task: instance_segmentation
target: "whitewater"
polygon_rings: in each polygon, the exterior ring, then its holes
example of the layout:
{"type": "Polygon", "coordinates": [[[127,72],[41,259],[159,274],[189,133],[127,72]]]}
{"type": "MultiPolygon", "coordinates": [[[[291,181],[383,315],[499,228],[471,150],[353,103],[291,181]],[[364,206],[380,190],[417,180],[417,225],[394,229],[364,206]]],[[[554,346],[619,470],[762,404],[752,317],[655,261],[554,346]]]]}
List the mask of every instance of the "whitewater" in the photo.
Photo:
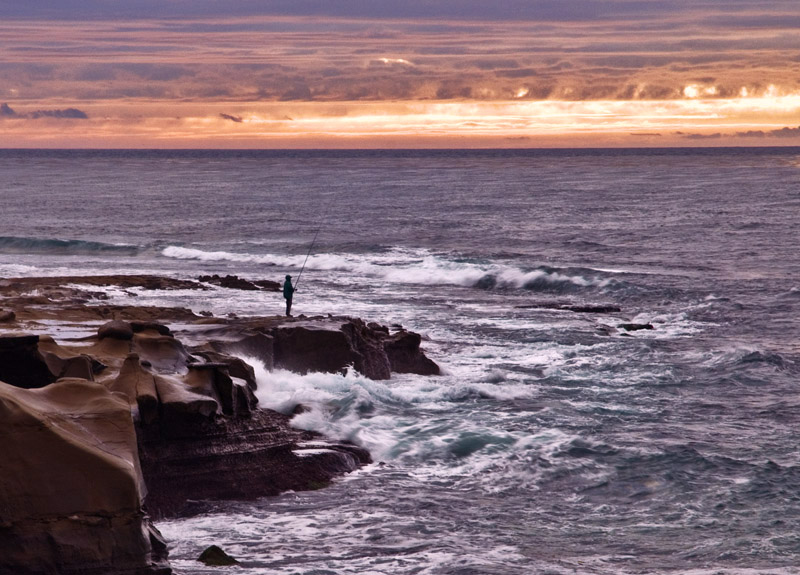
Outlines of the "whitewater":
{"type": "MultiPolygon", "coordinates": [[[[217,573],[194,560],[207,545],[218,544],[242,563],[229,571],[246,574],[638,574],[792,574],[800,572],[800,458],[798,452],[800,357],[800,262],[795,245],[800,234],[800,148],[736,148],[671,150],[301,151],[0,151],[0,277],[148,273],[187,279],[213,273],[280,281],[286,273],[297,276],[317,232],[294,302],[294,314],[355,316],[420,332],[426,354],[443,366],[443,376],[394,375],[389,381],[372,381],[352,370],[345,374],[269,372],[255,360],[260,406],[290,414],[305,405],[292,424],[368,448],[374,463],[318,491],[290,493],[254,502],[209,502],[197,516],[157,522],[170,544],[171,561],[178,574],[217,573]]],[[[102,302],[138,305],[177,305],[220,316],[281,314],[281,295],[211,287],[208,291],[105,288],[102,302]]]]}

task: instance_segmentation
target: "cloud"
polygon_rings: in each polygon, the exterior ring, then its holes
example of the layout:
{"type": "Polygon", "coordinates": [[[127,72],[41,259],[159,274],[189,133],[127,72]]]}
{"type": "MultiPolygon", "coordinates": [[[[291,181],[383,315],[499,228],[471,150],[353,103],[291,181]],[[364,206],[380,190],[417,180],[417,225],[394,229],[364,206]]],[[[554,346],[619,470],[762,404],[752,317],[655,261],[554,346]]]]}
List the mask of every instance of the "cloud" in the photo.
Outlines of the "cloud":
{"type": "Polygon", "coordinates": [[[236,116],[224,113],[220,113],[219,115],[224,119],[229,120],[236,123],[242,123],[244,119],[240,116],[236,116]]]}
{"type": "MultiPolygon", "coordinates": [[[[109,2],[105,0],[25,0],[0,0],[3,14],[10,18],[48,18],[75,20],[104,18],[118,20],[152,18],[180,18],[190,14],[195,17],[256,16],[277,16],[408,19],[422,18],[439,20],[450,19],[485,21],[502,21],[528,19],[540,21],[600,21],[610,19],[661,19],[687,12],[687,2],[683,0],[592,0],[587,2],[556,0],[505,0],[501,2],[487,2],[483,0],[407,0],[403,2],[370,2],[362,0],[273,0],[239,0],[234,3],[215,0],[127,0],[123,2],[109,2]]],[[[762,2],[755,11],[752,0],[726,0],[724,13],[712,9],[716,4],[706,1],[693,2],[695,19],[714,18],[726,24],[746,27],[751,19],[768,23],[781,21],[774,13],[779,10],[788,15],[796,15],[796,0],[770,0],[774,11],[766,12],[762,2]]]]}
{"type": "Polygon", "coordinates": [[[779,138],[795,138],[800,137],[800,127],[795,128],[783,127],[783,128],[766,131],[762,130],[751,130],[744,132],[737,132],[736,135],[740,137],[749,138],[764,138],[768,137],[779,138]]]}
{"type": "Polygon", "coordinates": [[[0,107],[0,117],[26,118],[29,119],[50,118],[63,119],[88,119],[88,115],[84,111],[74,108],[46,110],[37,110],[23,114],[18,113],[5,102],[0,107]]]}
{"type": "Polygon", "coordinates": [[[282,93],[279,99],[282,101],[307,100],[312,100],[312,94],[311,89],[306,85],[302,84],[298,84],[282,93]]]}
{"type": "Polygon", "coordinates": [[[704,140],[721,139],[724,135],[720,133],[705,134],[699,133],[694,133],[682,134],[679,132],[677,132],[687,139],[696,140],[704,140]]]}
{"type": "Polygon", "coordinates": [[[32,119],[37,119],[45,117],[63,119],[88,119],[88,115],[84,112],[75,108],[66,108],[68,109],[44,110],[37,110],[26,115],[32,119]]]}
{"type": "MultiPolygon", "coordinates": [[[[0,85],[19,87],[23,92],[13,97],[33,101],[84,101],[145,99],[164,101],[271,101],[416,100],[441,99],[503,100],[528,89],[525,99],[632,100],[719,99],[742,94],[757,98],[772,84],[782,93],[800,92],[800,67],[794,32],[780,26],[752,32],[753,50],[740,50],[734,23],[725,29],[706,16],[716,10],[705,2],[679,9],[675,0],[657,9],[667,17],[651,20],[645,1],[598,0],[580,23],[534,17],[507,20],[445,20],[421,17],[417,20],[377,19],[384,7],[370,7],[365,17],[310,19],[290,15],[238,17],[239,2],[228,17],[203,18],[214,3],[200,0],[201,9],[193,19],[144,19],[131,23],[96,19],[65,24],[43,20],[32,22],[0,22],[0,85]],[[625,17],[596,19],[591,14],[608,9],[625,17]],[[714,40],[687,49],[686,37],[714,40]]],[[[424,4],[453,16],[483,10],[476,0],[455,3],[415,0],[410,5],[422,11],[424,4]]],[[[298,0],[299,10],[336,11],[336,6],[356,6],[353,0],[323,3],[298,0]]],[[[530,0],[530,4],[552,15],[559,11],[557,3],[530,0]]],[[[147,6],[160,13],[155,1],[132,1],[130,10],[147,6]]],[[[258,3],[291,14],[288,0],[282,9],[279,3],[258,3]]],[[[509,0],[524,16],[528,2],[509,0]]],[[[743,2],[731,13],[744,19],[743,2]]],[[[45,1],[29,0],[44,13],[45,1]]],[[[100,6],[99,0],[86,0],[88,6],[100,6]]],[[[189,0],[161,3],[176,6],[189,0]]],[[[254,10],[257,3],[245,1],[254,10]]]]}
{"type": "Polygon", "coordinates": [[[796,128],[791,128],[785,127],[780,129],[768,132],[768,135],[774,137],[796,137],[800,136],[800,127],[796,128]]]}

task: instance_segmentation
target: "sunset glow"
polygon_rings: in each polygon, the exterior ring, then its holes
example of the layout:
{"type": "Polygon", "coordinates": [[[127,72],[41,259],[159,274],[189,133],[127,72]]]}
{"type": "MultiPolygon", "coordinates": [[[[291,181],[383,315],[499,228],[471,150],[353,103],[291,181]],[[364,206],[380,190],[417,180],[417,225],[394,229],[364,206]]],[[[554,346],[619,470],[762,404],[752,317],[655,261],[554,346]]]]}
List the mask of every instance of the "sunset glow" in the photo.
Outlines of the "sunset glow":
{"type": "Polygon", "coordinates": [[[0,24],[0,130],[3,147],[302,147],[506,146],[777,145],[800,144],[800,19],[791,3],[772,2],[770,9],[752,10],[737,1],[724,14],[707,7],[685,8],[678,2],[638,12],[621,1],[608,3],[610,13],[584,17],[557,8],[517,20],[481,19],[477,13],[441,19],[370,15],[257,14],[224,16],[206,12],[182,19],[176,15],[156,20],[135,12],[117,17],[73,19],[23,10],[0,24]]]}

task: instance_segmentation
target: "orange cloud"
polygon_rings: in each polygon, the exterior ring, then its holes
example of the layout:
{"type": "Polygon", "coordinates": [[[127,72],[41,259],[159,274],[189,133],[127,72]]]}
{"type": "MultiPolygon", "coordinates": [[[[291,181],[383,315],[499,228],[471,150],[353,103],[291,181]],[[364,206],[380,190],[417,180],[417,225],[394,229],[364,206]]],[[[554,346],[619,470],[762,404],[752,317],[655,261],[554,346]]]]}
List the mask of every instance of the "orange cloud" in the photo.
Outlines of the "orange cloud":
{"type": "MultiPolygon", "coordinates": [[[[652,20],[645,14],[619,19],[582,20],[572,13],[568,20],[490,22],[380,19],[313,19],[297,16],[200,19],[191,20],[67,21],[6,20],[0,23],[0,98],[22,116],[0,115],[5,145],[67,145],[78,138],[86,145],[226,146],[339,145],[363,140],[408,142],[453,141],[479,145],[510,141],[529,146],[565,141],[584,143],[638,141],[656,137],[679,144],[687,133],[754,140],[748,133],[770,133],[795,127],[800,107],[800,62],[797,33],[790,13],[740,10],[724,14],[702,7],[652,20]],[[73,109],[87,115],[78,128],[40,113],[39,125],[26,120],[37,111],[73,109]]],[[[794,140],[791,130],[781,141],[794,140]]]]}

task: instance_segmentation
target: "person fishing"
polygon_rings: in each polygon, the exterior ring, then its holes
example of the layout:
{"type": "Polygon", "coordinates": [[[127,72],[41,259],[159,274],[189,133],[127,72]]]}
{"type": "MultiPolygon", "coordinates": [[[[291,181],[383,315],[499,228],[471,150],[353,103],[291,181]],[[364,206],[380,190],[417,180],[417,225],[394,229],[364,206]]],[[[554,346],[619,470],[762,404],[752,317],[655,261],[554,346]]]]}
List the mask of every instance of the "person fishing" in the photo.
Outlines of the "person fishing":
{"type": "Polygon", "coordinates": [[[286,316],[291,317],[290,313],[292,304],[292,299],[297,286],[299,285],[300,279],[305,268],[312,250],[319,234],[321,226],[317,228],[317,229],[306,256],[294,286],[292,286],[291,279],[291,275],[287,274],[285,277],[285,281],[283,287],[283,296],[286,300],[286,316]]]}
{"type": "Polygon", "coordinates": [[[291,282],[291,275],[286,274],[283,286],[283,296],[286,301],[286,316],[291,317],[291,313],[292,300],[294,292],[296,291],[291,282]]]}

